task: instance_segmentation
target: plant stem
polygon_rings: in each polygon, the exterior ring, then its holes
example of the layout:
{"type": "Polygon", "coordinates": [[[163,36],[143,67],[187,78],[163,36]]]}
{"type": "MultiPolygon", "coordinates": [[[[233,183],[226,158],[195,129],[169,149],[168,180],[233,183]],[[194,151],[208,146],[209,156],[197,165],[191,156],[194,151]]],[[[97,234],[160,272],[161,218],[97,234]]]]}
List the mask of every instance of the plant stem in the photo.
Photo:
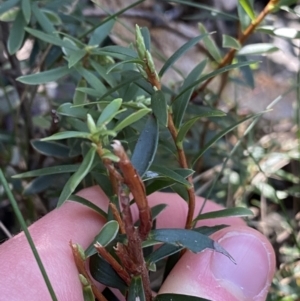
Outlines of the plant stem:
{"type": "Polygon", "coordinates": [[[35,246],[32,238],[29,232],[25,221],[20,210],[19,209],[16,200],[15,200],[13,195],[11,192],[8,184],[1,169],[0,170],[0,180],[8,197],[13,208],[15,214],[19,222],[28,242],[41,272],[49,292],[53,301],[58,301],[58,300],[52,286],[40,257],[37,250],[35,246]]]}
{"type": "MultiPolygon", "coordinates": [[[[173,121],[173,117],[171,113],[169,111],[168,120],[168,128],[170,132],[176,146],[178,154],[178,160],[181,167],[186,169],[190,168],[188,166],[186,157],[183,148],[176,143],[178,133],[173,121]]],[[[190,186],[191,187],[187,188],[188,198],[188,211],[185,228],[187,229],[191,229],[192,227],[192,222],[195,209],[195,194],[193,181],[192,176],[190,176],[186,179],[190,182],[190,186]]]]}
{"type": "MultiPolygon", "coordinates": [[[[251,23],[246,29],[244,32],[243,31],[238,39],[238,41],[242,46],[245,42],[254,31],[257,27],[273,9],[275,5],[280,1],[278,0],[270,0],[268,3],[258,16],[251,23]]],[[[231,63],[234,57],[237,50],[238,49],[231,48],[228,53],[224,56],[217,69],[219,69],[231,63]]],[[[204,90],[207,86],[214,78],[214,77],[207,79],[203,84],[197,91],[196,95],[200,92],[204,90]]]]}

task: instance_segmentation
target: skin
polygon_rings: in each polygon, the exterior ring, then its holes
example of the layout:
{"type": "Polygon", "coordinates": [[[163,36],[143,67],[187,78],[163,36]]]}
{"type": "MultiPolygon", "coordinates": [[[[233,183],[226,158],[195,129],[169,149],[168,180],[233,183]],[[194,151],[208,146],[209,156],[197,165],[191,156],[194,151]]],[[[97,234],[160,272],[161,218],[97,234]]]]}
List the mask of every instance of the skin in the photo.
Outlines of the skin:
{"type": "MultiPolygon", "coordinates": [[[[198,254],[186,252],[172,271],[162,287],[159,293],[174,293],[187,294],[205,298],[215,301],[246,301],[250,300],[261,301],[266,299],[268,289],[275,271],[275,257],[272,247],[266,238],[258,232],[246,226],[243,220],[236,218],[221,218],[198,222],[197,226],[212,226],[218,224],[232,225],[215,233],[211,237],[222,245],[236,260],[237,265],[233,264],[228,258],[218,253],[206,250],[198,254]]],[[[88,208],[73,202],[66,202],[63,206],[51,212],[32,225],[29,229],[59,301],[83,301],[81,285],[78,278],[78,274],[69,245],[70,240],[81,245],[86,249],[105,222],[97,213],[88,208]]],[[[50,296],[26,239],[22,232],[0,246],[0,301],[13,300],[47,301],[52,300],[50,296]]],[[[149,197],[150,207],[163,202],[169,206],[160,214],[157,220],[157,228],[183,228],[187,211],[186,203],[175,194],[161,193],[155,193],[149,197]]],[[[107,210],[108,200],[104,193],[97,187],[92,187],[81,191],[79,195],[91,201],[103,209],[107,210]]],[[[222,208],[212,202],[207,202],[204,212],[219,210],[222,208]]],[[[203,201],[202,197],[197,199],[197,213],[203,201]]],[[[133,206],[133,217],[137,220],[137,208],[133,206]]],[[[105,288],[99,284],[100,289],[105,288]]]]}

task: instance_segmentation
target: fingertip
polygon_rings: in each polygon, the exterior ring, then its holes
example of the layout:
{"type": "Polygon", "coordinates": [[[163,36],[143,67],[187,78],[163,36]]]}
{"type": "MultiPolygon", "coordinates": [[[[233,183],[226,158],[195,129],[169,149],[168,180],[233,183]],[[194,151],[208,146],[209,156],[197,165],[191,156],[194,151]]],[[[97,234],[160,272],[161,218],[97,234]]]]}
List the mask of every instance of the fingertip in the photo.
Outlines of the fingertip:
{"type": "Polygon", "coordinates": [[[253,300],[260,301],[265,300],[267,293],[275,271],[275,256],[272,246],[264,236],[255,230],[242,226],[224,228],[216,233],[211,237],[225,248],[235,260],[237,264],[233,264],[228,258],[221,254],[207,250],[199,254],[195,254],[188,252],[183,256],[171,272],[159,293],[176,293],[192,295],[217,301],[246,301],[253,300]]]}

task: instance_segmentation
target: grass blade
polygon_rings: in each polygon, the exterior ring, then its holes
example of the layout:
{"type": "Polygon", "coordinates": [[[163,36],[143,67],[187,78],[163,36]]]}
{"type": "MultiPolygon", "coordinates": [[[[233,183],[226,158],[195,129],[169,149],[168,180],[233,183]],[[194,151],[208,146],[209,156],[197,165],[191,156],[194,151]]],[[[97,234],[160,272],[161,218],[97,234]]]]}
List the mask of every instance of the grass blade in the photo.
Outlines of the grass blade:
{"type": "Polygon", "coordinates": [[[10,190],[7,182],[2,171],[2,169],[0,169],[0,180],[8,197],[13,208],[15,214],[19,222],[29,244],[43,277],[49,292],[53,301],[58,301],[58,300],[52,286],[45,269],[37,250],[35,246],[24,219],[19,209],[16,201],[13,196],[13,195],[10,190]]]}

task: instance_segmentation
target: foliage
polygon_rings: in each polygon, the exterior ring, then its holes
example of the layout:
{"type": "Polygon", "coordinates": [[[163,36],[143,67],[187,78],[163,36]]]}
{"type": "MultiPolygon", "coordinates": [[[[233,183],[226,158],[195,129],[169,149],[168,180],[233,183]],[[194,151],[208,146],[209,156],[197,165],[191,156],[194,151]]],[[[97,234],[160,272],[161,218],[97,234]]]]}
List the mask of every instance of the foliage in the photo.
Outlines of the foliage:
{"type": "MultiPolygon", "coordinates": [[[[92,300],[102,294],[93,288],[92,281],[82,263],[90,256],[90,273],[99,282],[117,288],[130,300],[204,300],[199,298],[176,295],[162,295],[152,298],[148,275],[165,258],[186,249],[196,252],[209,248],[234,260],[223,248],[208,236],[219,228],[204,229],[194,228],[197,220],[229,216],[249,216],[253,213],[245,206],[244,197],[250,191],[277,204],[285,214],[286,208],[282,200],[288,195],[296,195],[299,199],[299,178],[280,169],[273,169],[268,160],[299,160],[299,148],[286,153],[264,149],[257,141],[251,141],[255,126],[264,112],[242,117],[235,111],[227,113],[220,110],[217,102],[213,103],[208,84],[216,77],[222,75],[224,86],[230,71],[243,73],[242,84],[253,87],[253,64],[257,62],[255,55],[268,54],[279,49],[270,43],[245,44],[246,40],[256,31],[289,39],[299,37],[300,33],[261,25],[267,15],[282,9],[294,12],[284,1],[270,1],[259,15],[253,8],[253,1],[239,1],[237,11],[242,30],[238,38],[223,35],[222,47],[218,46],[203,24],[199,23],[199,35],[189,40],[165,60],[161,69],[157,71],[149,30],[135,26],[135,39],[126,47],[112,43],[108,35],[118,21],[118,16],[144,1],[138,1],[112,15],[108,15],[99,22],[86,18],[82,13],[81,1],[74,6],[68,2],[19,0],[9,0],[0,4],[0,16],[4,50],[9,60],[0,79],[1,87],[0,113],[4,130],[0,132],[0,148],[3,154],[0,162],[17,199],[25,199],[32,205],[36,199],[43,200],[50,209],[53,198],[58,207],[68,200],[78,202],[94,210],[108,220],[88,249],[83,251],[79,245],[70,244],[80,275],[85,300],[92,300]],[[193,221],[196,190],[199,186],[199,172],[207,155],[217,158],[221,168],[206,196],[224,200],[222,193],[230,187],[237,203],[243,206],[205,214],[199,213],[193,221]],[[171,189],[188,202],[189,209],[185,229],[155,229],[153,221],[165,206],[149,209],[147,195],[166,188],[171,189]],[[206,50],[207,58],[197,63],[186,77],[171,89],[161,79],[186,52],[200,42],[206,50]],[[74,195],[79,189],[98,184],[116,206],[118,198],[122,206],[124,230],[121,224],[120,209],[109,209],[105,212],[87,200],[74,195]],[[266,181],[253,181],[258,174],[265,179],[275,175],[294,184],[284,192],[275,189],[266,181]],[[73,85],[73,97],[53,96],[53,83],[59,86],[54,92],[64,89],[64,80],[73,85]],[[139,210],[139,223],[134,227],[130,218],[130,204],[136,203],[139,210]],[[147,257],[146,249],[163,242],[161,247],[147,257]],[[205,100],[203,105],[195,105],[195,99],[200,95],[205,100]],[[19,54],[29,48],[26,60],[19,59],[19,54]],[[225,147],[225,138],[236,142],[225,147]],[[209,124],[214,130],[208,140],[209,124]],[[133,256],[137,251],[141,255],[142,260],[133,256]],[[206,71],[208,66],[215,66],[214,70],[206,71]],[[42,109],[38,102],[48,108],[42,109]]],[[[228,19],[233,17],[210,7],[187,1],[171,1],[197,7],[228,19]]],[[[288,227],[299,255],[299,245],[294,223],[288,221],[288,227]]],[[[36,213],[34,209],[25,219],[33,221],[36,213]]],[[[46,275],[44,276],[54,301],[55,297],[46,275]]],[[[214,168],[212,158],[205,168],[214,168]]],[[[1,190],[0,204],[5,197],[1,190]]]]}

